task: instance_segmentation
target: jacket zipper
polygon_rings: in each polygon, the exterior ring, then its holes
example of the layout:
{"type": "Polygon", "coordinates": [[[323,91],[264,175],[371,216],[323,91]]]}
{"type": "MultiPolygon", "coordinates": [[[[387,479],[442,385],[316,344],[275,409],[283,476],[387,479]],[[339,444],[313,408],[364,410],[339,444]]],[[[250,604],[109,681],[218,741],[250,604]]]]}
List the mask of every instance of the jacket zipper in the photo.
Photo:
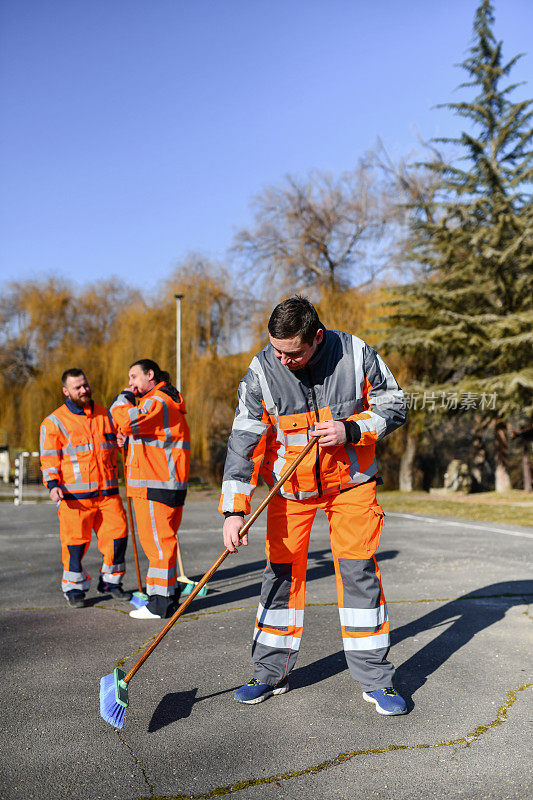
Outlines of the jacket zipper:
{"type": "MultiPolygon", "coordinates": [[[[322,496],[322,488],[320,474],[319,449],[318,445],[316,450],[315,467],[315,471],[317,484],[318,496],[322,496]]],[[[311,373],[309,369],[307,371],[309,375],[311,393],[312,397],[313,409],[315,413],[316,421],[319,422],[319,414],[317,401],[313,383],[312,382],[311,373]]]]}

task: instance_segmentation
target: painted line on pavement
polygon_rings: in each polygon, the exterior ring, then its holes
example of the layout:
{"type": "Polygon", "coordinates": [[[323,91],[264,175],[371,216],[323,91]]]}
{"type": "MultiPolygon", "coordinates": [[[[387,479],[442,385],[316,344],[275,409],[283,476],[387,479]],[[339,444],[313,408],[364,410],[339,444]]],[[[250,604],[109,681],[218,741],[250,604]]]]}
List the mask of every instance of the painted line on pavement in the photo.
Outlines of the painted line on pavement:
{"type": "Polygon", "coordinates": [[[424,517],[410,514],[395,512],[385,511],[385,515],[388,516],[410,519],[421,522],[431,522],[443,525],[461,527],[468,527],[469,530],[474,530],[487,531],[526,538],[533,538],[533,533],[514,531],[487,526],[479,525],[471,525],[468,520],[457,522],[428,517],[424,517]]]}

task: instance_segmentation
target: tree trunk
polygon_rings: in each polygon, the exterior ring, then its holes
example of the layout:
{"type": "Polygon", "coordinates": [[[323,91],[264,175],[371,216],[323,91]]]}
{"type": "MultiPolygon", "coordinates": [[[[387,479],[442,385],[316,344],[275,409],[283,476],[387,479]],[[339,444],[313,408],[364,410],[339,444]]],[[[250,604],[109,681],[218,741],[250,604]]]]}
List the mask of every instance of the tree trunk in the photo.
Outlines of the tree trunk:
{"type": "Polygon", "coordinates": [[[405,449],[400,459],[399,482],[399,487],[400,491],[409,492],[413,492],[413,474],[414,462],[416,454],[416,438],[406,429],[405,449]]]}
{"type": "Polygon", "coordinates": [[[522,442],[522,460],[523,482],[523,487],[525,492],[532,492],[532,483],[531,466],[529,456],[529,442],[524,435],[522,442]]]}
{"type": "Polygon", "coordinates": [[[495,488],[496,492],[504,492],[508,491],[512,488],[508,468],[509,463],[508,454],[507,425],[505,421],[501,420],[496,423],[495,430],[495,443],[496,447],[495,454],[495,488]]]}

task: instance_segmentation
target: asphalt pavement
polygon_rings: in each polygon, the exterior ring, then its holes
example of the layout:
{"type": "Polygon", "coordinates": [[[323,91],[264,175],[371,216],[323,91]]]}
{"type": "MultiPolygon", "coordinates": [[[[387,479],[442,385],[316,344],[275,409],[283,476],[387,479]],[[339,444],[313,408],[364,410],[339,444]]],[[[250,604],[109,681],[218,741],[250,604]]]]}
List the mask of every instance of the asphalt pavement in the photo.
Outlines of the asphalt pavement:
{"type": "MultiPolygon", "coordinates": [[[[397,689],[408,699],[409,713],[402,717],[380,717],[349,676],[343,654],[326,517],[318,516],[311,537],[303,644],[291,680],[291,691],[252,707],[233,702],[233,691],[251,676],[250,644],[262,570],[265,523],[262,516],[252,528],[250,546],[227,558],[210,582],[207,597],[195,600],[131,681],[124,728],[118,732],[99,716],[99,681],[119,664],[127,671],[164,622],[131,620],[128,605],[95,594],[99,560],[95,537],[84,562],[93,579],[87,609],[69,609],[60,592],[61,565],[56,508],[49,502],[15,506],[3,501],[0,505],[2,676],[1,799],[6,800],[175,800],[233,795],[240,800],[283,798],[306,800],[457,798],[461,800],[522,800],[533,793],[529,744],[533,689],[531,658],[533,634],[532,528],[388,513],[378,555],[393,631],[390,657],[397,667],[397,689]]],[[[196,493],[185,507],[180,540],[187,575],[198,579],[223,551],[215,495],[196,493]]],[[[135,574],[130,546],[126,587],[135,590],[135,574]]]]}

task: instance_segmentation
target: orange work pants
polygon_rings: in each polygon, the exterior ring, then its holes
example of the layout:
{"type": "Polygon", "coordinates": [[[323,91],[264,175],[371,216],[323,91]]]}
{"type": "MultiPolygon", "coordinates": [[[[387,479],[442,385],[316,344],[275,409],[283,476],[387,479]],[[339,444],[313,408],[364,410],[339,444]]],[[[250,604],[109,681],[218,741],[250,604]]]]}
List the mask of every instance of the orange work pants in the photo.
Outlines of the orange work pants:
{"type": "Polygon", "coordinates": [[[378,546],[383,523],[383,511],[376,501],[376,482],[370,482],[336,494],[305,500],[289,500],[275,494],[268,507],[266,548],[267,564],[263,577],[260,603],[256,619],[253,647],[254,677],[271,685],[278,684],[294,666],[302,638],[308,549],[311,529],[317,510],[322,509],[329,520],[331,548],[335,567],[338,604],[345,655],[352,677],[359,681],[365,691],[391,686],[395,669],[386,659],[390,645],[388,615],[378,566],[374,554],[378,546]]]}
{"type": "Polygon", "coordinates": [[[127,527],[125,514],[120,496],[115,496],[80,499],[65,499],[60,502],[58,509],[63,566],[62,589],[63,593],[73,592],[85,592],[89,589],[91,579],[83,567],[82,560],[90,544],[93,529],[97,537],[99,550],[104,558],[100,571],[102,578],[108,584],[120,585],[125,572],[125,557],[127,542],[127,527]]]}
{"type": "Polygon", "coordinates": [[[171,507],[159,502],[136,497],[132,498],[140,543],[149,562],[146,584],[146,591],[149,596],[171,597],[175,594],[176,580],[176,558],[177,554],[176,535],[182,519],[183,507],[171,507]]]}

